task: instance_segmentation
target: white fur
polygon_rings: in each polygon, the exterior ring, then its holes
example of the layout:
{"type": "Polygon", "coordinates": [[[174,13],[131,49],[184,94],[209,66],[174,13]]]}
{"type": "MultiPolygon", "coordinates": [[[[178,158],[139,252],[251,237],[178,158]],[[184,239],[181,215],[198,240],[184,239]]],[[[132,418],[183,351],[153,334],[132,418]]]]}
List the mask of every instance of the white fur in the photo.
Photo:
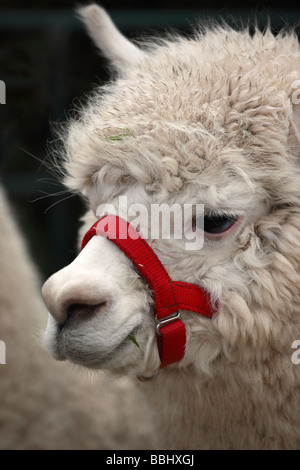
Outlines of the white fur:
{"type": "Polygon", "coordinates": [[[299,371],[291,359],[293,341],[300,336],[300,300],[299,296],[300,240],[299,109],[292,101],[293,85],[300,76],[300,51],[298,42],[293,33],[274,37],[268,29],[263,35],[257,30],[252,38],[247,31],[237,32],[228,28],[215,27],[190,39],[176,37],[153,45],[147,56],[136,62],[136,66],[122,67],[122,77],[92,96],[78,119],[69,121],[62,138],[63,143],[65,182],[70,189],[83,193],[90,205],[81,234],[95,221],[98,206],[107,202],[117,208],[119,195],[128,197],[128,205],[138,201],[150,209],[151,204],[203,203],[206,210],[241,215],[241,223],[228,236],[218,240],[206,239],[201,251],[185,251],[183,240],[148,240],[173,279],[199,284],[208,290],[218,310],[211,320],[189,311],[182,314],[187,333],[186,353],[182,361],[159,371],[151,293],[124,254],[106,240],[94,237],[71,265],[51,277],[44,286],[44,297],[54,318],[49,328],[52,341],[51,352],[85,365],[87,353],[92,366],[108,367],[118,373],[154,379],[141,385],[155,412],[160,445],[168,448],[243,449],[297,448],[300,444],[299,371]],[[127,338],[132,328],[135,332],[139,348],[127,338]],[[120,139],[110,138],[122,134],[120,139]]]}

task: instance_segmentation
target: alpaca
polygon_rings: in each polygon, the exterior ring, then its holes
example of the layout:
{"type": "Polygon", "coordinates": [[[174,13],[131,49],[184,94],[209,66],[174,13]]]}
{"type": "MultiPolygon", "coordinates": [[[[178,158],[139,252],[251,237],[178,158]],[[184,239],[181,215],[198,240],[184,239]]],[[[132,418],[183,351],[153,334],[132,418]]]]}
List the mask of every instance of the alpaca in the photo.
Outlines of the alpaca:
{"type": "Polygon", "coordinates": [[[94,42],[113,67],[116,79],[93,93],[76,117],[72,117],[60,132],[60,146],[54,150],[56,160],[58,152],[66,186],[84,197],[89,207],[79,237],[89,230],[81,251],[73,262],[49,278],[43,286],[43,297],[50,313],[45,335],[46,346],[54,358],[67,360],[93,370],[110,370],[114,374],[136,378],[136,385],[143,391],[154,414],[155,434],[160,448],[179,449],[294,449],[300,447],[300,369],[292,358],[294,341],[300,339],[300,179],[299,168],[300,116],[299,106],[300,52],[298,40],[292,31],[274,36],[269,29],[252,33],[218,25],[198,29],[192,38],[176,36],[135,45],[121,34],[103,9],[94,4],[80,9],[80,14],[94,42]],[[104,229],[98,230],[101,220],[118,220],[115,215],[139,228],[141,236],[162,264],[173,284],[188,283],[208,296],[212,315],[206,316],[184,308],[176,322],[185,328],[184,352],[167,364],[162,364],[159,348],[162,324],[155,325],[156,292],[142,273],[143,261],[136,262],[131,249],[129,256],[104,229]],[[178,206],[204,204],[204,213],[187,220],[190,232],[203,238],[202,248],[189,250],[183,238],[176,238],[170,223],[170,237],[150,237],[147,214],[154,205],[178,206]],[[109,212],[114,217],[102,219],[109,212]],[[141,213],[134,212],[138,204],[141,213]]]}
{"type": "Polygon", "coordinates": [[[4,193],[0,187],[0,223],[1,227],[0,246],[1,255],[0,260],[1,281],[0,286],[0,334],[1,344],[5,346],[5,361],[0,361],[0,450],[69,450],[107,449],[148,448],[152,443],[148,419],[144,422],[145,409],[137,393],[129,382],[115,382],[103,373],[97,380],[90,377],[86,377],[72,369],[65,363],[55,363],[39,343],[38,332],[45,327],[47,312],[40,293],[40,285],[36,270],[31,261],[4,193]]]}

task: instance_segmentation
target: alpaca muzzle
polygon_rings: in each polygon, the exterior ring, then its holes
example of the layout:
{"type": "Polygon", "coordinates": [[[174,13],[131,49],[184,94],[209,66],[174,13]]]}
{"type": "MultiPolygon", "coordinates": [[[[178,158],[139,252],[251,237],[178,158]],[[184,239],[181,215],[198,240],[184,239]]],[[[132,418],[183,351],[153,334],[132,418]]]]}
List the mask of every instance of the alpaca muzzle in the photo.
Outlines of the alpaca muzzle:
{"type": "Polygon", "coordinates": [[[186,344],[186,333],[185,326],[180,316],[180,311],[185,310],[197,313],[211,318],[214,312],[208,293],[195,284],[171,280],[167,272],[155,253],[145,240],[135,228],[122,218],[114,215],[106,215],[93,224],[82,239],[82,250],[93,236],[98,235],[107,238],[120,248],[133,263],[141,275],[149,285],[153,293],[154,301],[153,309],[156,323],[157,341],[161,363],[160,368],[179,361],[184,357],[186,344]]]}

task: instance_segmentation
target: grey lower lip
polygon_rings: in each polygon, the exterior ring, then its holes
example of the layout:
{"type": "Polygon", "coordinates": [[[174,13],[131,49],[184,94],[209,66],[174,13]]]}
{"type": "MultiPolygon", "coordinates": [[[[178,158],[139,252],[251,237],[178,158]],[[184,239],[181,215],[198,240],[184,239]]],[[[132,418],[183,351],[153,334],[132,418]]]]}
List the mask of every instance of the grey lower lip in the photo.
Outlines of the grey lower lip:
{"type": "Polygon", "coordinates": [[[59,337],[62,333],[67,322],[63,325],[58,325],[57,342],[57,347],[55,353],[55,359],[61,361],[69,360],[69,361],[82,366],[89,368],[95,368],[95,369],[103,367],[110,360],[111,356],[117,354],[121,351],[125,349],[126,345],[133,344],[129,337],[132,333],[135,336],[140,326],[133,328],[115,348],[109,353],[93,360],[89,358],[80,357],[80,351],[78,354],[79,357],[75,357],[75,354],[65,350],[63,354],[60,349],[59,344],[59,337]]]}

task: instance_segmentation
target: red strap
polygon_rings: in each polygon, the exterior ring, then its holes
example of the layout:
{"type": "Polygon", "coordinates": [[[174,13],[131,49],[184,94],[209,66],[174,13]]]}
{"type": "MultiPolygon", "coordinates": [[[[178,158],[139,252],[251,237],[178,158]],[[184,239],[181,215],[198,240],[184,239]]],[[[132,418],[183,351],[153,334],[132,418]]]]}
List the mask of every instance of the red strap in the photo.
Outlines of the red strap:
{"type": "Polygon", "coordinates": [[[94,235],[98,234],[109,239],[121,249],[133,263],[148,283],[153,291],[154,299],[154,313],[158,323],[158,345],[162,367],[182,359],[185,351],[186,336],[184,323],[179,319],[167,318],[175,315],[181,309],[192,311],[210,317],[213,313],[208,294],[197,285],[178,281],[172,281],[159,259],[152,249],[136,230],[125,220],[113,215],[106,215],[95,223],[85,235],[82,242],[81,250],[94,235]]]}
{"type": "Polygon", "coordinates": [[[161,361],[160,368],[164,367],[171,363],[180,361],[184,356],[185,352],[186,338],[186,332],[184,323],[180,320],[177,320],[164,326],[160,328],[160,334],[157,335],[157,341],[158,349],[161,361]]]}

